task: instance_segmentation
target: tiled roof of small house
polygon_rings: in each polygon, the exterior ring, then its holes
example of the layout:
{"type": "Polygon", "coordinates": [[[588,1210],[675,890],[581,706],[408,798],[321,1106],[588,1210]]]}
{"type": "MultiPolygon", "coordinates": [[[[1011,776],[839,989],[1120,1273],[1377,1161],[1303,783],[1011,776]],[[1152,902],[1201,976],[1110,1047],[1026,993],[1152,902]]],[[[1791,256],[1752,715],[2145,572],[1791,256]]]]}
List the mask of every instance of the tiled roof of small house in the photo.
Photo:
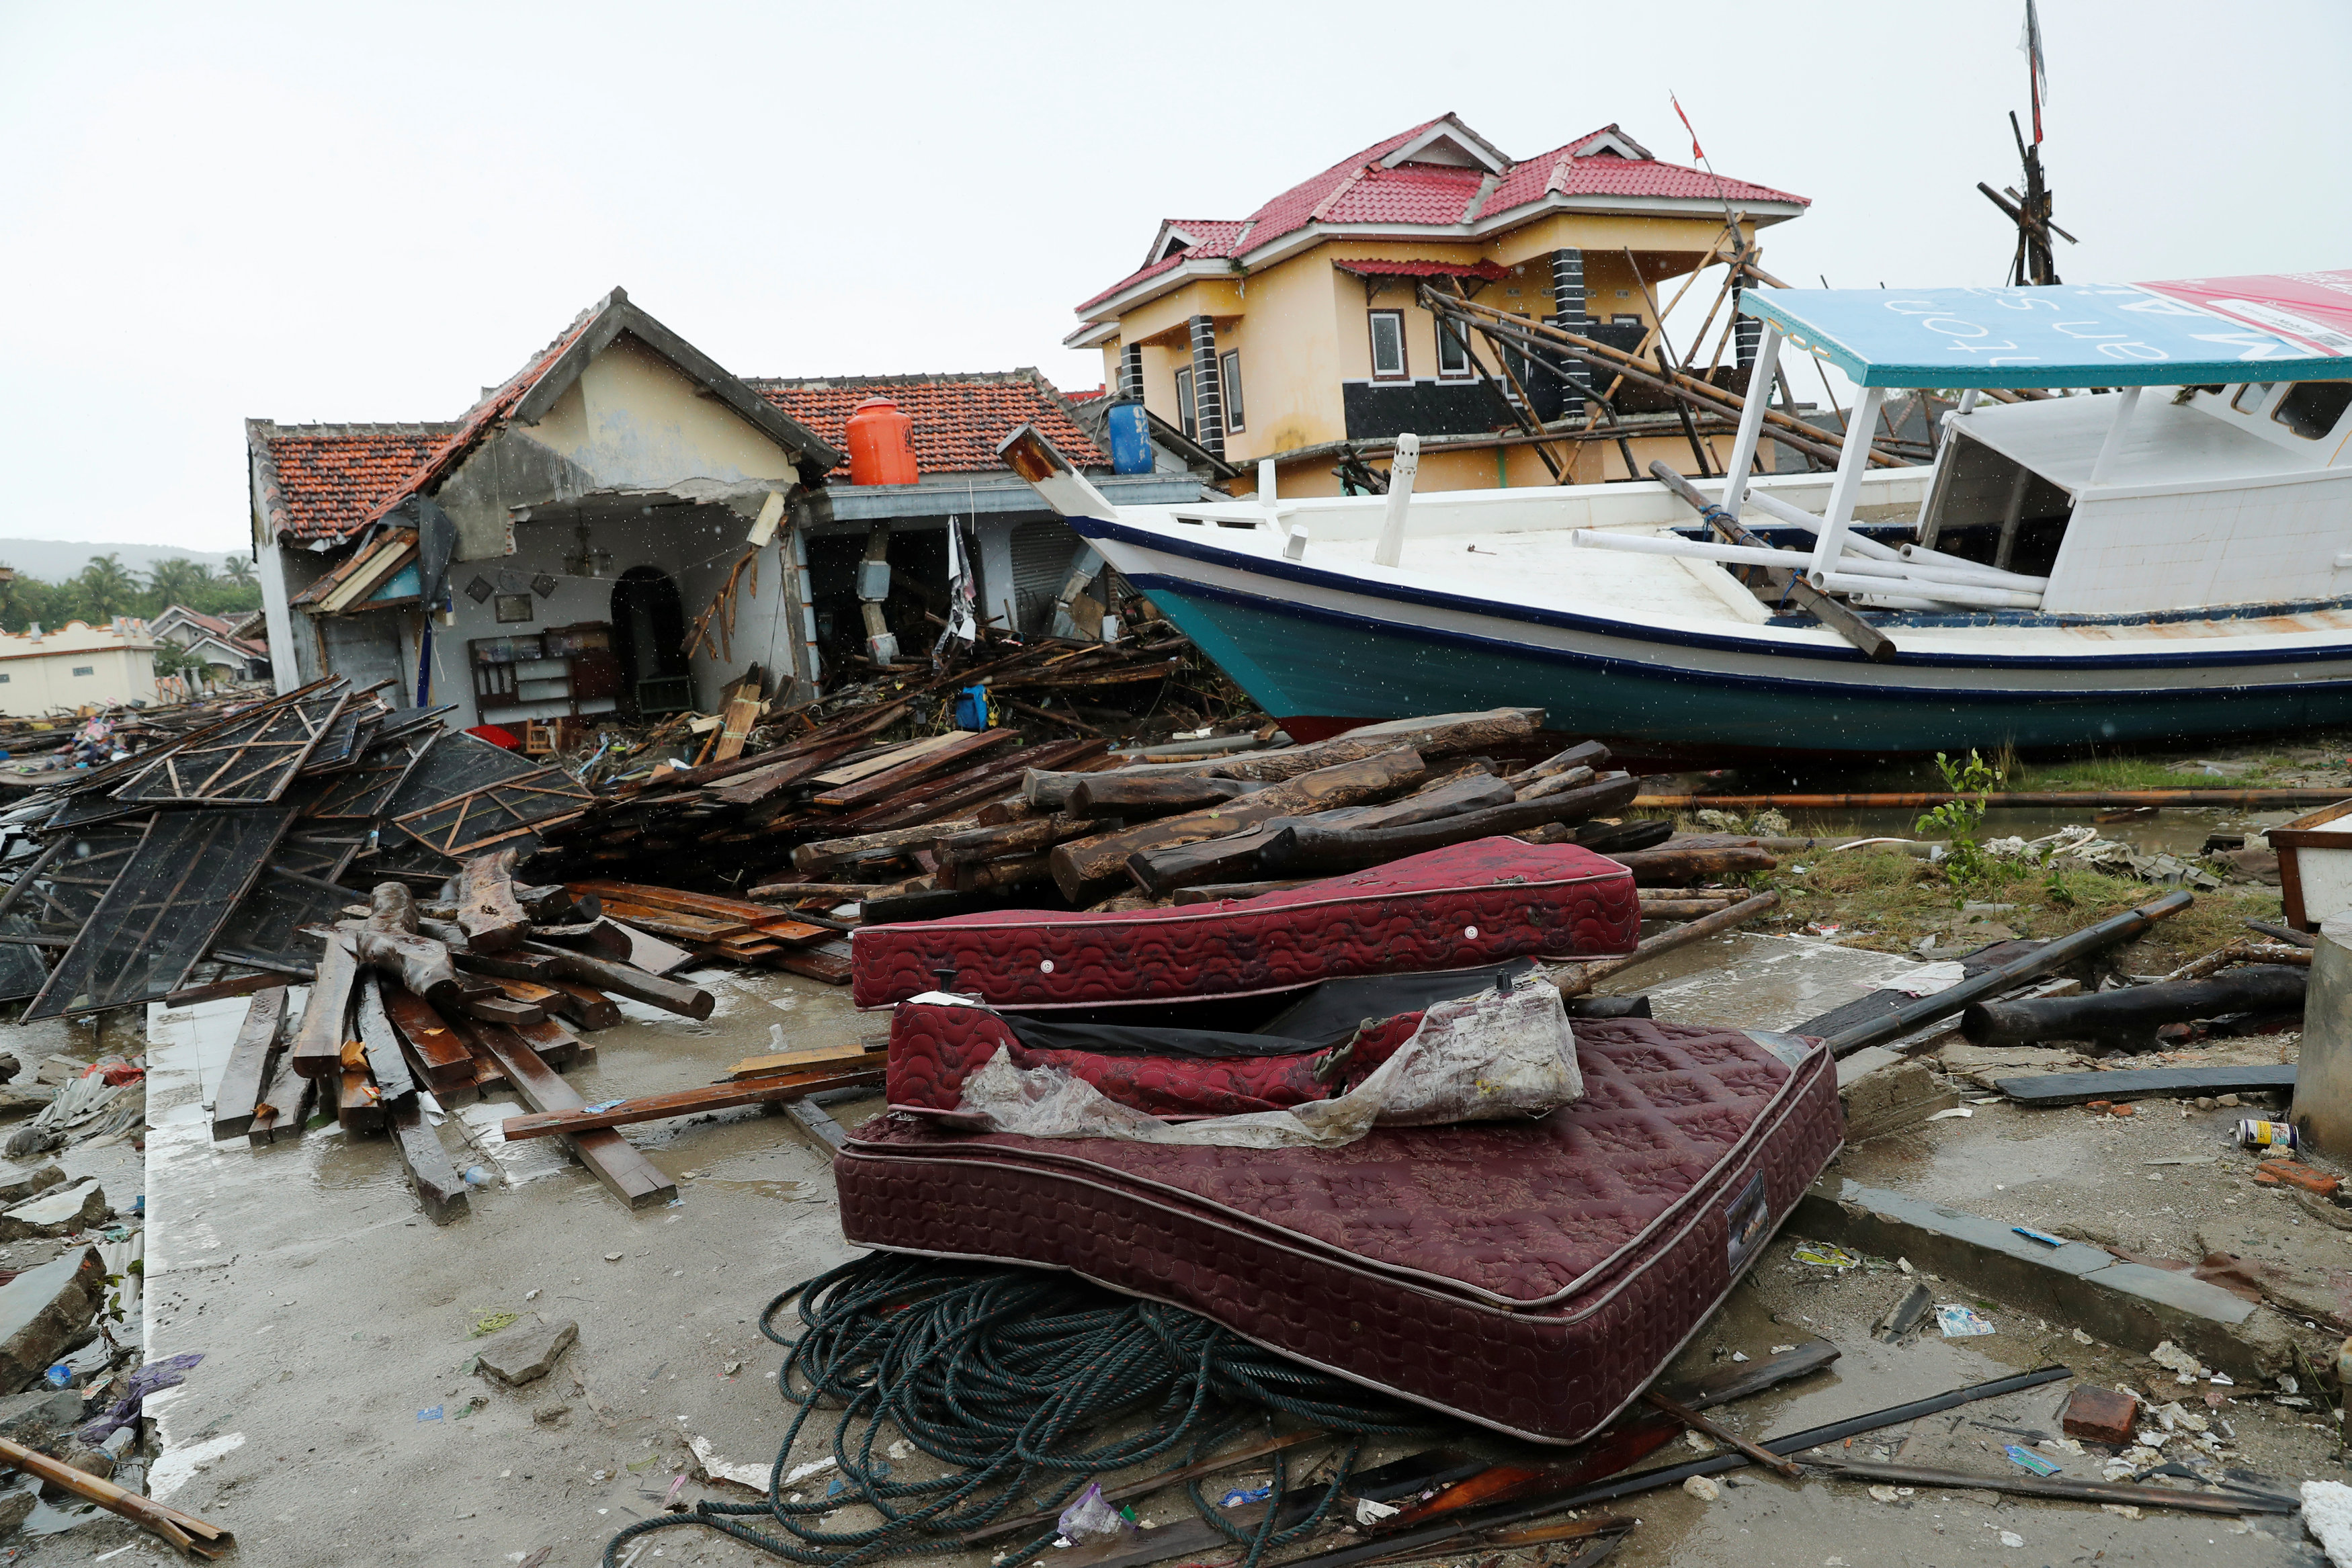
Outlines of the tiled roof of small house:
{"type": "MultiPolygon", "coordinates": [[[[910,419],[919,470],[925,475],[1002,471],[994,448],[1015,426],[1029,423],[1079,467],[1109,467],[1109,459],[1071,415],[1059,392],[1038,371],[1024,368],[1009,372],[793,379],[745,377],[748,385],[832,444],[846,449],[845,423],[859,402],[872,397],[887,397],[910,419]]],[[[846,463],[831,473],[835,481],[847,479],[846,463]]]]}
{"type": "Polygon", "coordinates": [[[302,542],[343,538],[360,528],[386,498],[400,492],[459,427],[452,423],[314,425],[279,425],[267,420],[247,420],[248,448],[260,468],[258,494],[269,536],[302,542]]]}

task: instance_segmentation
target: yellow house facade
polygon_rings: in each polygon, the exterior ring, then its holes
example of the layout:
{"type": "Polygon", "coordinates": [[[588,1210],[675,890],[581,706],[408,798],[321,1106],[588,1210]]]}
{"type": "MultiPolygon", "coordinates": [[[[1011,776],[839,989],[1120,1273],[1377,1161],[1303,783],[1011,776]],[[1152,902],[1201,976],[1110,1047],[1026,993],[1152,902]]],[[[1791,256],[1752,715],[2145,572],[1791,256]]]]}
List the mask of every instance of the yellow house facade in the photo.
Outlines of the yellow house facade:
{"type": "MultiPolygon", "coordinates": [[[[1065,343],[1102,350],[1107,384],[1244,469],[1273,459],[1283,494],[1339,494],[1335,461],[1385,453],[1403,431],[1423,438],[1420,486],[1459,488],[1556,482],[1507,405],[1501,364],[1482,339],[1463,344],[1415,299],[1424,282],[1637,352],[1669,296],[1664,287],[1728,253],[1732,230],[1750,245],[1758,229],[1801,214],[1805,197],[1660,162],[1613,124],[1533,159],[1513,160],[1450,114],[1390,138],[1275,197],[1245,219],[1163,221],[1139,269],[1077,307],[1083,324],[1065,343]]],[[[1527,404],[1547,431],[1580,432],[1601,419],[1590,375],[1561,377],[1515,361],[1527,404]]],[[[1611,439],[1551,442],[1574,483],[1622,477],[1622,449],[1611,439]]],[[[1635,417],[1637,457],[1690,453],[1677,418],[1635,417]]]]}

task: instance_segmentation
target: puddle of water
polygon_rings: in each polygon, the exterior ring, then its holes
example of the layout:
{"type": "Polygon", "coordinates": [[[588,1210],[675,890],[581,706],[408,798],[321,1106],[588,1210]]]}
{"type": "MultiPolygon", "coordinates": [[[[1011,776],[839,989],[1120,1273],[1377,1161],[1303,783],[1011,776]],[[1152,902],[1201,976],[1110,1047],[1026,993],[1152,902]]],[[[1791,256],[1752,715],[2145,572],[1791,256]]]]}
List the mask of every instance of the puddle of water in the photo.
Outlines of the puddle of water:
{"type": "Polygon", "coordinates": [[[562,1175],[572,1168],[556,1138],[547,1137],[509,1142],[500,1130],[500,1124],[508,1117],[522,1113],[522,1107],[507,1102],[487,1101],[460,1108],[456,1113],[510,1184],[518,1186],[545,1177],[562,1175]]]}
{"type": "Polygon", "coordinates": [[[1597,989],[1605,994],[1649,994],[1655,1017],[1671,1021],[1780,1030],[1862,997],[1918,965],[1903,956],[1801,938],[1742,934],[1721,941],[1700,943],[1597,989]]]}
{"type": "Polygon", "coordinates": [[[701,1177],[693,1179],[691,1186],[697,1190],[709,1189],[723,1192],[750,1194],[785,1202],[811,1199],[821,1196],[809,1184],[792,1181],[701,1177]]]}

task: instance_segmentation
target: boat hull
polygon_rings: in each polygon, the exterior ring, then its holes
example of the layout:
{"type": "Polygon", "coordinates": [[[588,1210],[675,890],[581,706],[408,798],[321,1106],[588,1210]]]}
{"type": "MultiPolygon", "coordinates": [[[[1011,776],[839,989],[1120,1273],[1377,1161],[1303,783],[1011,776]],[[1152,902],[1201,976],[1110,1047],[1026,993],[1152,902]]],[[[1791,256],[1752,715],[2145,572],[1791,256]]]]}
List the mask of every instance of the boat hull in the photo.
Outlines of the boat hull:
{"type": "Polygon", "coordinates": [[[2250,650],[2238,639],[2184,640],[2154,655],[2019,658],[1936,655],[1875,666],[1854,653],[1775,649],[1753,638],[1670,636],[1647,628],[1350,582],[1342,573],[1307,573],[1228,551],[1185,547],[1121,525],[1074,519],[1126,578],[1270,714],[1304,740],[1370,721],[1509,706],[1544,707],[1548,727],[1668,753],[1685,750],[1874,755],[2158,744],[2352,724],[2352,643],[2305,651],[2250,650]]]}

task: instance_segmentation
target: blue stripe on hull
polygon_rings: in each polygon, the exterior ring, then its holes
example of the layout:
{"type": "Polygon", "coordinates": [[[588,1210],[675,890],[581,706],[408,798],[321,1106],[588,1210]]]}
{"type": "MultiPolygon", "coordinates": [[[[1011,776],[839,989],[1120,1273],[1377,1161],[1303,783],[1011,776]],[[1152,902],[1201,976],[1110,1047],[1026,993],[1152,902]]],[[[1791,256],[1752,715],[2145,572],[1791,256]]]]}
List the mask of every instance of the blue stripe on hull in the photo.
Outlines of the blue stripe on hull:
{"type": "Polygon", "coordinates": [[[1155,574],[1129,579],[1271,715],[1382,719],[1508,706],[1543,706],[1549,728],[1621,740],[1801,752],[1917,752],[2012,744],[2024,748],[2158,742],[2352,724],[2352,681],[2247,687],[2048,693],[1923,690],[1880,686],[1832,689],[1819,681],[1723,675],[1387,622],[1310,605],[1258,599],[1155,574]]]}

